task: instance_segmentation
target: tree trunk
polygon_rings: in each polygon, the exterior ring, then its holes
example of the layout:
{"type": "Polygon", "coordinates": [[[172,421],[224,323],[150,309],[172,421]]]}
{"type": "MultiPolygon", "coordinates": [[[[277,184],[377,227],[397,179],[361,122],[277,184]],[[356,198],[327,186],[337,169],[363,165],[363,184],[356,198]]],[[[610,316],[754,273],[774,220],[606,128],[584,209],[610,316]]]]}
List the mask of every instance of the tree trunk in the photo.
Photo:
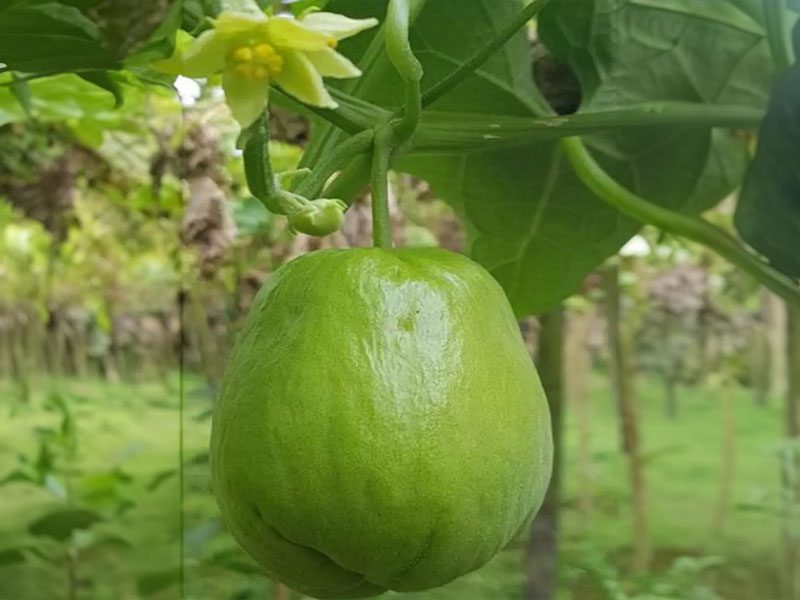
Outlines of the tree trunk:
{"type": "Polygon", "coordinates": [[[564,371],[570,375],[565,379],[567,404],[574,412],[578,433],[577,461],[578,481],[578,504],[583,526],[587,527],[591,520],[593,510],[591,464],[591,427],[592,423],[591,406],[588,390],[588,381],[591,367],[588,343],[588,337],[593,317],[593,311],[587,309],[572,313],[568,322],[567,349],[565,360],[566,367],[564,371]]]}
{"type": "Polygon", "coordinates": [[[769,386],[770,392],[776,398],[784,397],[786,393],[789,379],[787,354],[788,316],[787,306],[784,301],[771,292],[765,292],[764,303],[766,307],[765,316],[767,323],[769,351],[770,378],[771,382],[769,386]]]}
{"type": "MultiPolygon", "coordinates": [[[[773,382],[771,375],[773,370],[772,363],[774,353],[770,343],[771,332],[770,323],[771,312],[769,304],[769,292],[763,292],[761,299],[761,305],[758,317],[752,326],[750,348],[750,374],[751,386],[754,391],[756,405],[763,407],[768,405],[770,395],[773,391],[771,387],[773,382]]],[[[784,347],[782,353],[786,352],[784,347]]]]}
{"type": "Polygon", "coordinates": [[[284,585],[276,582],[273,588],[273,600],[291,600],[291,593],[289,589],[284,585]]]}
{"type": "Polygon", "coordinates": [[[650,563],[651,553],[647,515],[647,497],[639,430],[638,412],[634,388],[634,372],[631,356],[633,331],[629,324],[622,326],[619,278],[619,267],[608,267],[605,278],[606,303],[608,326],[608,340],[610,352],[612,377],[620,422],[620,433],[622,449],[627,457],[631,492],[631,506],[633,514],[634,545],[633,566],[635,572],[641,573],[646,571],[650,563]]]}
{"type": "Polygon", "coordinates": [[[793,600],[800,600],[800,310],[788,307],[787,349],[788,377],[786,415],[786,429],[787,437],[786,454],[783,461],[783,484],[786,501],[785,537],[786,543],[787,577],[788,599],[793,600]]]}
{"type": "Polygon", "coordinates": [[[552,422],[554,445],[553,475],[542,506],[532,524],[527,550],[528,580],[524,597],[528,600],[551,600],[555,597],[557,582],[558,553],[559,510],[561,488],[562,440],[562,422],[563,390],[564,318],[563,308],[559,308],[541,317],[538,348],[537,366],[548,401],[552,422]]]}
{"type": "Polygon", "coordinates": [[[12,376],[17,385],[19,397],[20,401],[26,404],[30,404],[31,394],[31,390],[28,369],[27,358],[22,337],[23,336],[22,329],[25,326],[18,322],[12,326],[11,331],[10,353],[12,376]]]}
{"type": "Polygon", "coordinates": [[[217,391],[223,370],[221,353],[209,324],[206,308],[206,290],[203,282],[196,281],[190,296],[187,315],[193,338],[200,355],[201,366],[206,377],[207,382],[213,390],[217,391]]]}
{"type": "Polygon", "coordinates": [[[699,362],[697,372],[697,384],[702,385],[706,382],[712,368],[712,363],[710,349],[711,329],[713,317],[713,306],[710,297],[710,291],[709,276],[713,266],[713,260],[711,254],[703,250],[700,263],[703,270],[703,306],[698,316],[698,329],[697,333],[698,353],[699,362]]]}

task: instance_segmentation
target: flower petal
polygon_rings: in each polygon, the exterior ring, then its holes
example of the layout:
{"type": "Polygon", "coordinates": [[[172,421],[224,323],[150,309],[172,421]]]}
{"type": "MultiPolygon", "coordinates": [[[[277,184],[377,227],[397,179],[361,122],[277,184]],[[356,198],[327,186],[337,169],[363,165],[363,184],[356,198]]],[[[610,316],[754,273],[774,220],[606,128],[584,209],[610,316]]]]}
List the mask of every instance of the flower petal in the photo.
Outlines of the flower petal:
{"type": "Polygon", "coordinates": [[[241,13],[225,12],[220,15],[214,22],[214,27],[223,37],[231,38],[258,32],[265,24],[268,18],[262,12],[254,15],[241,13]]]}
{"type": "Polygon", "coordinates": [[[301,23],[308,28],[318,32],[332,36],[337,40],[344,39],[355,35],[365,30],[378,25],[378,20],[373,18],[365,19],[351,19],[339,14],[324,12],[311,12],[301,19],[301,23]]]}
{"type": "Polygon", "coordinates": [[[324,77],[341,78],[346,78],[357,77],[361,75],[361,71],[348,59],[334,50],[328,48],[323,50],[313,51],[304,53],[319,74],[324,77]]]}
{"type": "Polygon", "coordinates": [[[334,108],[338,106],[333,100],[324,86],[322,78],[308,58],[299,52],[293,51],[287,51],[283,53],[284,59],[283,69],[274,78],[275,82],[286,92],[301,101],[314,106],[326,108],[334,108]]]}
{"type": "Polygon", "coordinates": [[[223,76],[223,86],[226,96],[226,101],[234,117],[243,128],[249,127],[266,109],[270,84],[265,80],[254,80],[238,77],[230,71],[224,71],[223,76]]]}
{"type": "Polygon", "coordinates": [[[307,28],[294,18],[278,16],[269,19],[266,25],[267,34],[270,43],[280,48],[305,51],[321,50],[335,45],[336,39],[330,35],[307,28]]]}
{"type": "Polygon", "coordinates": [[[239,16],[250,17],[257,20],[266,21],[266,15],[263,9],[261,8],[256,0],[224,0],[222,3],[224,7],[224,12],[221,14],[233,14],[239,16]]]}
{"type": "Polygon", "coordinates": [[[182,63],[181,74],[190,77],[207,77],[223,69],[225,64],[226,43],[222,36],[215,30],[210,30],[205,32],[191,44],[182,57],[182,63]]]}

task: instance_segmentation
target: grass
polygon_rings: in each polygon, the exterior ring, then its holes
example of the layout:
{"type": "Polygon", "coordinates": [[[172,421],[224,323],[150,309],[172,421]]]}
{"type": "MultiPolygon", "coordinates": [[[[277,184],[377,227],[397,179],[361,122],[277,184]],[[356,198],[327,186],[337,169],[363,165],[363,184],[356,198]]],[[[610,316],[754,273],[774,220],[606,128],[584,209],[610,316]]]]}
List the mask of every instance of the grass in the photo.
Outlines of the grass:
{"type": "MultiPolygon", "coordinates": [[[[717,528],[723,442],[722,393],[700,389],[682,390],[680,416],[673,421],[663,416],[661,388],[645,380],[638,387],[645,450],[651,532],[655,553],[653,573],[633,577],[628,570],[632,534],[625,460],[619,450],[616,417],[608,383],[599,373],[591,381],[591,444],[590,461],[592,514],[579,513],[577,428],[567,409],[560,600],[691,599],[751,600],[780,597],[780,520],[763,508],[776,503],[780,490],[778,451],[782,429],[781,408],[777,402],[765,408],[756,406],[748,389],[728,389],[735,409],[736,453],[730,505],[725,508],[724,528],[717,528]]],[[[78,498],[115,468],[125,476],[114,490],[89,498],[107,521],[96,527],[98,536],[116,534],[126,539],[127,547],[88,546],[81,554],[78,583],[73,585],[79,600],[132,600],[151,590],[146,597],[165,600],[179,597],[174,576],[178,562],[178,481],[174,474],[178,459],[177,381],[137,384],[41,379],[36,382],[32,406],[18,405],[10,382],[0,382],[0,477],[20,467],[21,455],[35,461],[43,426],[58,429],[63,419],[57,411],[44,409],[48,395],[56,392],[66,400],[76,429],[77,449],[74,461],[61,454],[56,471],[60,484],[78,498]]],[[[210,397],[198,380],[187,384],[186,457],[200,457],[187,470],[185,486],[187,597],[193,600],[268,598],[270,587],[219,528],[203,459],[208,437],[210,397]]],[[[63,506],[65,501],[43,487],[19,481],[0,488],[0,600],[68,598],[69,586],[64,558],[65,546],[52,542],[44,545],[48,560],[29,552],[25,562],[3,560],[2,550],[29,539],[25,528],[36,517],[63,506]]],[[[404,596],[411,600],[515,600],[523,598],[523,541],[518,541],[486,567],[439,590],[404,596]]]]}

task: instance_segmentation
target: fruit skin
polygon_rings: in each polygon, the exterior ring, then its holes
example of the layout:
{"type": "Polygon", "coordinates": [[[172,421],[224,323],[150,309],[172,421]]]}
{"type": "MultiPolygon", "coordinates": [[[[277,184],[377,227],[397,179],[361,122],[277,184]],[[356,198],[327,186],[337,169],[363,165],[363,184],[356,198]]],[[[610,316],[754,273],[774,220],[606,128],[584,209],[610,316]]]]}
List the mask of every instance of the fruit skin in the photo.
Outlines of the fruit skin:
{"type": "Polygon", "coordinates": [[[224,520],[236,539],[272,576],[302,593],[320,598],[355,598],[377,595],[387,590],[414,591],[439,586],[483,565],[519,533],[540,506],[549,481],[552,464],[552,440],[547,402],[503,290],[485,270],[465,257],[436,249],[352,249],[320,251],[302,256],[277,271],[260,291],[229,361],[213,423],[211,454],[213,486],[224,520]]]}

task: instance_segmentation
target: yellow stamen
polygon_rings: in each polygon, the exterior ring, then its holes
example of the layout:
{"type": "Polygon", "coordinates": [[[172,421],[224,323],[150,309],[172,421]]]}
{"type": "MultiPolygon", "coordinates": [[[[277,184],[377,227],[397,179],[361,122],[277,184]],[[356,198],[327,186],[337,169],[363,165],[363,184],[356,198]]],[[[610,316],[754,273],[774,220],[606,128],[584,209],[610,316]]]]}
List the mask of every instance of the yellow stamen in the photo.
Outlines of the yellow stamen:
{"type": "Polygon", "coordinates": [[[284,61],[283,57],[276,54],[267,64],[270,73],[274,75],[278,73],[283,69],[284,61]]]}
{"type": "Polygon", "coordinates": [[[253,57],[253,50],[247,46],[243,46],[233,50],[232,57],[235,62],[243,63],[247,63],[252,61],[253,57]]]}
{"type": "Polygon", "coordinates": [[[254,46],[254,53],[257,61],[266,67],[270,75],[274,75],[278,73],[282,70],[284,62],[283,58],[271,45],[264,43],[254,46]]]}
{"type": "Polygon", "coordinates": [[[268,78],[269,72],[267,68],[262,66],[257,66],[253,68],[253,74],[255,79],[260,80],[264,80],[268,78]]]}
{"type": "Polygon", "coordinates": [[[338,41],[334,38],[332,37],[328,39],[327,44],[329,48],[334,49],[338,46],[338,41]]]}
{"type": "Polygon", "coordinates": [[[235,67],[234,72],[236,76],[245,79],[253,79],[255,75],[254,68],[249,64],[240,64],[235,67]]]}
{"type": "Polygon", "coordinates": [[[254,47],[255,56],[262,62],[266,62],[272,59],[277,53],[271,45],[265,43],[261,43],[254,47]]]}

